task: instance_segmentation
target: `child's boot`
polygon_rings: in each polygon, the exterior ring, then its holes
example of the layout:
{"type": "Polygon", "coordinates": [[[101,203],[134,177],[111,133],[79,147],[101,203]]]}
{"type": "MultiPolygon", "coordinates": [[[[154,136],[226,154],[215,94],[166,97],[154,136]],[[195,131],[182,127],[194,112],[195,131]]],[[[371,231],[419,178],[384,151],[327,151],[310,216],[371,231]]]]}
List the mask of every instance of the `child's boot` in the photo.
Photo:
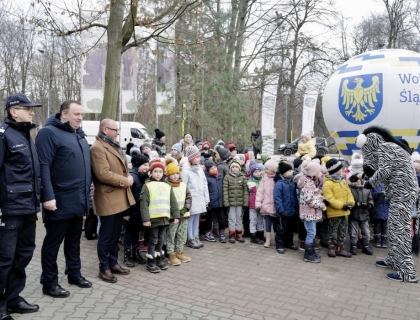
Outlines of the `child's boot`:
{"type": "Polygon", "coordinates": [[[219,234],[219,239],[221,243],[226,243],[225,229],[220,229],[219,234]]]}
{"type": "Polygon", "coordinates": [[[168,264],[164,261],[164,251],[161,251],[161,253],[157,252],[155,253],[156,261],[156,266],[161,270],[166,270],[168,268],[168,264]]]}
{"type": "Polygon", "coordinates": [[[264,236],[264,231],[257,231],[256,234],[257,237],[264,242],[266,241],[266,238],[264,236]]]}
{"type": "Polygon", "coordinates": [[[328,256],[331,257],[336,257],[336,250],[335,250],[336,248],[334,244],[329,244],[328,249],[328,256]]]}
{"type": "Polygon", "coordinates": [[[320,257],[316,254],[314,249],[314,245],[312,243],[311,245],[305,244],[305,251],[303,261],[308,262],[314,263],[318,263],[321,261],[320,257]]]}
{"type": "Polygon", "coordinates": [[[229,243],[235,243],[235,230],[229,230],[229,243]]]}
{"type": "Polygon", "coordinates": [[[147,270],[152,273],[159,273],[160,271],[159,267],[157,267],[155,258],[152,255],[146,254],[147,262],[147,270]]]}
{"type": "Polygon", "coordinates": [[[257,237],[256,233],[251,233],[251,236],[250,234],[251,241],[249,242],[256,244],[260,244],[260,245],[264,244],[264,240],[263,242],[260,238],[257,237]]]}
{"type": "Polygon", "coordinates": [[[236,230],[236,241],[241,242],[239,243],[243,243],[246,241],[243,239],[242,230],[236,230]]]}
{"type": "Polygon", "coordinates": [[[179,260],[183,263],[187,263],[192,260],[191,259],[191,258],[184,255],[183,251],[182,250],[177,252],[176,251],[176,256],[178,259],[179,260]]]}
{"type": "Polygon", "coordinates": [[[146,264],[146,260],[141,256],[140,251],[138,247],[137,246],[134,250],[133,248],[133,260],[139,263],[140,264],[146,264]]]}
{"type": "Polygon", "coordinates": [[[387,248],[388,246],[388,237],[386,235],[382,235],[381,238],[381,247],[383,248],[387,248]]]}
{"type": "Polygon", "coordinates": [[[211,242],[215,242],[216,240],[212,232],[213,231],[209,231],[207,232],[206,232],[205,236],[205,240],[211,242]]]}
{"type": "Polygon", "coordinates": [[[374,246],[377,247],[381,247],[381,237],[379,233],[378,235],[374,235],[374,246]]]}
{"type": "Polygon", "coordinates": [[[348,252],[343,249],[342,245],[337,245],[335,253],[336,253],[336,256],[346,257],[347,258],[351,258],[352,256],[352,254],[348,252]]]}
{"type": "Polygon", "coordinates": [[[130,268],[135,266],[134,262],[132,258],[133,249],[132,251],[131,246],[126,246],[124,249],[124,262],[125,266],[130,267],[130,268]]]}
{"type": "Polygon", "coordinates": [[[357,255],[357,244],[350,244],[350,253],[353,255],[357,255]]]}
{"type": "Polygon", "coordinates": [[[368,241],[363,241],[363,245],[362,252],[368,255],[372,255],[373,253],[373,251],[371,247],[370,246],[368,241]]]}
{"type": "Polygon", "coordinates": [[[271,244],[271,234],[270,232],[266,232],[265,236],[266,240],[264,246],[266,248],[270,248],[271,244]]]}
{"type": "Polygon", "coordinates": [[[201,241],[199,237],[198,235],[195,239],[196,245],[197,243],[200,248],[204,247],[204,245],[201,241]]]}
{"type": "Polygon", "coordinates": [[[362,243],[362,239],[358,239],[357,244],[357,249],[362,249],[363,247],[362,243]]]}
{"type": "Polygon", "coordinates": [[[174,266],[178,266],[181,265],[181,262],[176,255],[176,254],[177,253],[173,252],[169,254],[169,256],[168,260],[170,264],[174,266]]]}

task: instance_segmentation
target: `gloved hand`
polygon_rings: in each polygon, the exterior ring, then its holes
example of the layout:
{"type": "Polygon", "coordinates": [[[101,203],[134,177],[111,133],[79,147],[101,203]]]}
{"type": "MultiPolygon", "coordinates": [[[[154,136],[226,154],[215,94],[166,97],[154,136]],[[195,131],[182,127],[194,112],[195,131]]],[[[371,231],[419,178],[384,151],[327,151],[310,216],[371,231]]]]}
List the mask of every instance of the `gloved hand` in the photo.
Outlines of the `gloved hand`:
{"type": "Polygon", "coordinates": [[[356,173],[349,177],[349,181],[352,183],[354,183],[358,181],[359,179],[358,174],[356,173]]]}
{"type": "Polygon", "coordinates": [[[345,211],[349,210],[349,207],[346,203],[343,207],[344,212],[345,211]]]}
{"type": "Polygon", "coordinates": [[[373,189],[373,186],[367,181],[366,183],[365,181],[364,188],[369,189],[373,189]]]}
{"type": "Polygon", "coordinates": [[[328,201],[325,199],[323,199],[324,204],[327,206],[331,205],[330,204],[329,201],[328,201]]]}

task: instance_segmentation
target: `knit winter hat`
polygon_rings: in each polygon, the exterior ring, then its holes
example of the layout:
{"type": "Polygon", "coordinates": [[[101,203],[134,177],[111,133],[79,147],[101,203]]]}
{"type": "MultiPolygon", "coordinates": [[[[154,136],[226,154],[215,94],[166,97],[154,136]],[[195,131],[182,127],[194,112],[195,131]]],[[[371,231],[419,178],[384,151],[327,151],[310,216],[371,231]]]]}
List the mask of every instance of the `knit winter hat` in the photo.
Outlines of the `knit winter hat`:
{"type": "Polygon", "coordinates": [[[351,163],[350,171],[351,171],[354,173],[363,173],[363,156],[359,153],[354,152],[352,156],[351,163]]]}
{"type": "Polygon", "coordinates": [[[254,172],[258,170],[261,171],[261,170],[259,166],[256,162],[252,161],[251,161],[249,166],[251,177],[254,173],[254,172]]]}
{"type": "Polygon", "coordinates": [[[225,145],[224,141],[220,140],[218,140],[217,145],[223,145],[221,146],[225,147],[225,145]]]}
{"type": "Polygon", "coordinates": [[[195,144],[198,148],[199,145],[203,145],[203,144],[202,140],[198,139],[195,141],[195,144]]]}
{"type": "Polygon", "coordinates": [[[420,162],[414,162],[414,164],[413,162],[416,174],[419,174],[420,172],[420,162]]]}
{"type": "Polygon", "coordinates": [[[130,150],[130,155],[132,156],[141,154],[141,152],[138,146],[137,145],[133,145],[130,150]]]}
{"type": "Polygon", "coordinates": [[[204,164],[205,166],[206,171],[209,172],[212,167],[216,167],[216,163],[214,161],[207,159],[204,164]]]}
{"type": "Polygon", "coordinates": [[[218,152],[221,159],[223,161],[227,160],[230,156],[231,158],[231,152],[227,149],[223,148],[219,148],[218,152]]]}
{"type": "Polygon", "coordinates": [[[279,164],[279,162],[274,159],[270,159],[266,161],[264,165],[266,169],[270,170],[274,172],[276,172],[279,164]]]}
{"type": "Polygon", "coordinates": [[[285,162],[281,162],[278,166],[278,170],[282,176],[283,175],[285,174],[283,173],[289,172],[287,171],[293,170],[292,166],[285,162]]]}
{"type": "Polygon", "coordinates": [[[150,166],[150,173],[152,173],[154,169],[159,168],[160,168],[164,171],[162,172],[165,173],[165,168],[164,164],[159,160],[158,159],[151,161],[150,166]]]}
{"type": "Polygon", "coordinates": [[[145,156],[140,154],[138,155],[133,155],[131,160],[132,166],[138,168],[144,164],[149,162],[149,159],[145,156]]]}
{"type": "Polygon", "coordinates": [[[182,151],[182,144],[180,143],[176,143],[172,146],[171,150],[175,150],[179,153],[183,152],[182,151]]]}
{"type": "Polygon", "coordinates": [[[230,169],[233,169],[231,168],[235,166],[238,167],[240,170],[241,168],[241,167],[240,163],[235,160],[233,160],[230,164],[230,169]]]}
{"type": "Polygon", "coordinates": [[[180,171],[179,168],[176,164],[173,158],[166,158],[166,175],[169,176],[173,174],[178,173],[179,175],[180,171]]]}
{"type": "Polygon", "coordinates": [[[311,132],[304,132],[301,134],[301,138],[307,138],[305,139],[310,140],[312,137],[311,132]]]}
{"type": "Polygon", "coordinates": [[[303,161],[301,158],[296,158],[295,160],[294,158],[293,165],[294,169],[296,169],[300,167],[303,161]]]}
{"type": "Polygon", "coordinates": [[[308,176],[313,177],[318,176],[322,171],[322,167],[320,163],[319,159],[315,159],[311,161],[305,160],[302,163],[302,170],[305,170],[305,172],[308,176]]]}
{"type": "Polygon", "coordinates": [[[338,171],[343,168],[343,166],[341,162],[334,158],[331,158],[326,164],[326,168],[329,174],[333,174],[337,172],[338,171]]]}
{"type": "Polygon", "coordinates": [[[152,145],[150,141],[151,140],[145,140],[142,145],[141,148],[142,151],[144,147],[148,147],[148,148],[152,149],[152,145]]]}
{"type": "Polygon", "coordinates": [[[196,158],[200,158],[201,156],[201,155],[197,147],[195,146],[188,146],[186,149],[186,156],[188,157],[188,161],[191,162],[196,158]]]}
{"type": "Polygon", "coordinates": [[[203,144],[203,148],[208,147],[210,150],[211,146],[211,145],[209,141],[204,141],[203,144]]]}
{"type": "Polygon", "coordinates": [[[155,137],[158,139],[160,139],[165,136],[165,133],[162,131],[158,129],[155,129],[155,137]]]}
{"type": "Polygon", "coordinates": [[[417,152],[413,152],[413,155],[412,153],[411,158],[412,162],[416,163],[420,163],[420,154],[417,152]]]}
{"type": "Polygon", "coordinates": [[[236,144],[231,143],[233,142],[228,142],[227,147],[227,148],[231,153],[232,151],[237,149],[235,145],[236,144]]]}
{"type": "Polygon", "coordinates": [[[245,161],[245,155],[243,154],[237,154],[237,156],[238,156],[240,160],[245,161]]]}

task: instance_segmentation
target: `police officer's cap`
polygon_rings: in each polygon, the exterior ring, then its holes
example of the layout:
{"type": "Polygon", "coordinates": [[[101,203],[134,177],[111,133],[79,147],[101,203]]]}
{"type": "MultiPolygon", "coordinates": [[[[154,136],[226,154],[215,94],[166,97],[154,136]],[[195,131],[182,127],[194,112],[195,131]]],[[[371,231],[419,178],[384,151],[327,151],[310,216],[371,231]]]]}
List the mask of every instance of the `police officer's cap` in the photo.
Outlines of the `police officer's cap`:
{"type": "Polygon", "coordinates": [[[22,94],[16,94],[9,96],[6,103],[6,109],[17,106],[30,107],[43,107],[41,106],[43,105],[32,102],[26,95],[22,94]]]}

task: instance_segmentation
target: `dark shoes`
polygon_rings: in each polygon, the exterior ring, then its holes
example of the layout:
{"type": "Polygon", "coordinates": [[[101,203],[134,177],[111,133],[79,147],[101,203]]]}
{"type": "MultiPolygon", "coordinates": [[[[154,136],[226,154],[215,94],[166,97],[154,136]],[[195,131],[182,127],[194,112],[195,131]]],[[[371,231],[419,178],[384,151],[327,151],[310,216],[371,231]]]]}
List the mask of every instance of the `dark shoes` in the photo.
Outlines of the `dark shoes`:
{"type": "Polygon", "coordinates": [[[45,295],[48,295],[55,298],[65,298],[69,296],[70,294],[70,292],[64,289],[59,285],[58,284],[51,287],[49,287],[43,286],[43,288],[42,290],[45,295]]]}
{"type": "Polygon", "coordinates": [[[110,268],[112,273],[116,274],[127,275],[131,272],[129,271],[131,270],[123,268],[118,264],[110,268]]]}
{"type": "Polygon", "coordinates": [[[293,244],[289,246],[286,246],[286,248],[294,251],[298,250],[299,248],[293,244]]]}
{"type": "MultiPolygon", "coordinates": [[[[30,304],[26,301],[24,300],[17,304],[18,305],[8,307],[8,312],[11,313],[20,313],[22,314],[27,313],[31,313],[36,312],[39,310],[39,306],[35,304],[30,304]]],[[[2,318],[0,317],[0,319],[4,319],[2,318]]]]}
{"type": "Polygon", "coordinates": [[[341,246],[337,246],[336,249],[335,254],[336,252],[336,256],[339,256],[347,258],[351,258],[352,256],[352,254],[344,250],[341,246]]]}
{"type": "Polygon", "coordinates": [[[373,252],[372,248],[368,245],[364,246],[363,245],[362,252],[368,255],[372,255],[373,253],[373,252]]]}
{"type": "Polygon", "coordinates": [[[9,313],[5,311],[1,311],[0,314],[0,320],[12,320],[15,318],[13,318],[8,314],[9,313]]]}
{"type": "Polygon", "coordinates": [[[285,252],[284,248],[279,248],[275,250],[278,252],[276,253],[282,254],[286,253],[285,252]]]}
{"type": "Polygon", "coordinates": [[[328,249],[328,256],[334,258],[336,257],[336,248],[334,244],[329,244],[328,249]]]}
{"type": "Polygon", "coordinates": [[[256,233],[251,233],[251,236],[250,234],[251,241],[250,241],[251,243],[263,245],[264,243],[264,241],[259,238],[256,233]]]}
{"type": "Polygon", "coordinates": [[[351,244],[350,247],[350,253],[353,255],[357,255],[357,244],[351,244]]]}
{"type": "Polygon", "coordinates": [[[115,283],[117,282],[117,278],[110,272],[112,271],[108,269],[104,271],[99,271],[99,278],[104,281],[107,282],[111,283],[115,283]]]}
{"type": "Polygon", "coordinates": [[[83,276],[79,276],[81,277],[73,278],[68,278],[68,282],[69,284],[73,284],[79,286],[81,288],[90,288],[92,285],[92,283],[84,278],[83,276]]]}

